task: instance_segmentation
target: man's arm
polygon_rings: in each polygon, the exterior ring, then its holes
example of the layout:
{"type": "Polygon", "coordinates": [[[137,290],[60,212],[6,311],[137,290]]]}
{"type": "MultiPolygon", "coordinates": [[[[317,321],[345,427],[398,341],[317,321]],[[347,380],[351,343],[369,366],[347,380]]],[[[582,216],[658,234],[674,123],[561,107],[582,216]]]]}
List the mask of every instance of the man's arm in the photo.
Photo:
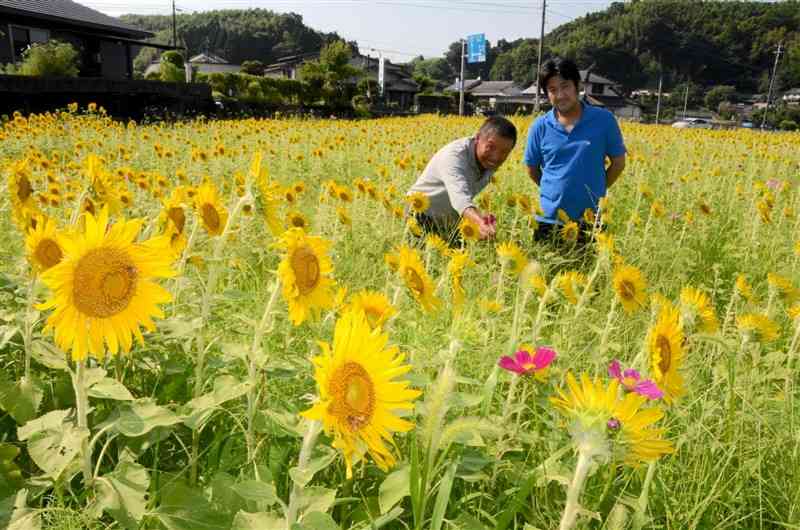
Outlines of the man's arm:
{"type": "Polygon", "coordinates": [[[475,206],[471,206],[462,211],[462,217],[470,220],[478,227],[481,240],[482,239],[487,239],[495,236],[496,232],[495,227],[485,220],[483,215],[475,206]]]}
{"type": "Polygon", "coordinates": [[[540,186],[540,184],[542,173],[540,166],[528,166],[528,172],[529,176],[534,183],[538,186],[540,186]]]}
{"type": "Polygon", "coordinates": [[[611,163],[606,170],[606,182],[607,188],[610,188],[617,180],[625,167],[626,159],[626,154],[615,157],[610,157],[611,163]]]}

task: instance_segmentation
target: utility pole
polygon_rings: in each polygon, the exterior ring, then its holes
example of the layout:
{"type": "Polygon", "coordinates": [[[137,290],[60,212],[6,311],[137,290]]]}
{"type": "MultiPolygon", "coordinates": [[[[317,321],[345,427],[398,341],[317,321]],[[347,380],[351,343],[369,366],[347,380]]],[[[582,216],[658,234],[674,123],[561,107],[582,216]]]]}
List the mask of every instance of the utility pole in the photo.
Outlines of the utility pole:
{"type": "Polygon", "coordinates": [[[175,0],[172,0],[172,31],[173,29],[172,45],[177,48],[177,37],[176,14],[176,9],[175,0]]]}
{"type": "Polygon", "coordinates": [[[663,70],[660,69],[657,100],[656,116],[655,123],[659,125],[660,119],[660,113],[662,94],[663,74],[663,70]]]}
{"type": "Polygon", "coordinates": [[[540,35],[538,46],[538,53],[537,68],[535,76],[536,90],[534,112],[538,112],[540,109],[540,93],[544,87],[539,87],[539,72],[541,71],[543,50],[543,45],[545,26],[546,0],[543,0],[542,9],[540,35]]]}
{"type": "Polygon", "coordinates": [[[685,122],[687,109],[688,100],[688,96],[689,86],[690,80],[687,80],[687,82],[685,90],[685,94],[683,112],[683,119],[685,122]]]}
{"type": "Polygon", "coordinates": [[[464,80],[465,72],[465,64],[466,40],[462,39],[461,67],[460,76],[460,87],[459,110],[459,115],[464,117],[464,101],[465,79],[464,80]]]}
{"type": "Polygon", "coordinates": [[[767,98],[766,105],[763,116],[761,126],[762,132],[765,128],[767,116],[769,109],[778,65],[780,56],[782,52],[782,40],[778,46],[772,73],[770,80],[767,98]]]}

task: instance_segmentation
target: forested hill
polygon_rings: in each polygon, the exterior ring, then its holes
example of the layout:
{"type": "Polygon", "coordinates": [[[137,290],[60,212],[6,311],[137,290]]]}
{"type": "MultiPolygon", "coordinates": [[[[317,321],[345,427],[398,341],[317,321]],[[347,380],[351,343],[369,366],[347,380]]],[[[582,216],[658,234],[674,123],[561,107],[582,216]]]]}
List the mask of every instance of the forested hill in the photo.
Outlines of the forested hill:
{"type": "MultiPolygon", "coordinates": [[[[292,13],[277,13],[264,9],[222,10],[177,15],[177,30],[179,44],[186,46],[190,55],[206,52],[222,56],[230,62],[237,64],[247,60],[258,60],[266,64],[287,55],[317,51],[326,43],[339,38],[335,33],[322,33],[314,30],[305,25],[300,15],[292,13]]],[[[132,14],[119,17],[124,21],[157,34],[153,42],[170,43],[172,38],[172,17],[160,15],[138,15],[132,14]]],[[[137,58],[136,65],[139,72],[158,52],[152,49],[144,49],[137,58]]]]}
{"type": "MultiPolygon", "coordinates": [[[[684,0],[667,2],[655,1],[637,1],[612,4],[609,8],[574,20],[555,29],[545,36],[545,57],[556,55],[575,59],[583,67],[594,65],[594,70],[624,84],[629,89],[657,85],[659,69],[663,67],[666,87],[687,80],[700,85],[732,85],[743,91],[765,91],[778,44],[783,41],[783,52],[778,70],[778,88],[800,86],[800,2],[705,2],[684,0]]],[[[533,80],[537,57],[538,39],[530,38],[511,42],[486,36],[496,44],[488,50],[486,63],[471,66],[468,77],[480,76],[497,80],[511,79],[526,84],[533,80]]],[[[457,75],[460,44],[454,42],[441,59],[416,60],[417,72],[449,82],[457,75]]]]}

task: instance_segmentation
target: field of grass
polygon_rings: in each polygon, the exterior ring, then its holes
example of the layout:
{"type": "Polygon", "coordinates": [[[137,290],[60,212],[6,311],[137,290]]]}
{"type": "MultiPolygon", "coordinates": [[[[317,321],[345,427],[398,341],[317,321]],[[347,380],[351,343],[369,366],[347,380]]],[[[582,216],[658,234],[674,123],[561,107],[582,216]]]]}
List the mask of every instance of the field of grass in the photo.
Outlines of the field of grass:
{"type": "Polygon", "coordinates": [[[0,522],[10,528],[323,529],[513,529],[593,528],[734,529],[800,528],[800,447],[798,374],[800,222],[800,134],[689,130],[623,123],[628,166],[602,206],[606,231],[593,233],[586,249],[576,249],[569,229],[557,244],[533,242],[537,193],[520,160],[531,117],[513,119],[523,138],[480,199],[480,206],[498,217],[497,241],[469,241],[458,251],[416,237],[403,217],[404,193],[439,146],[477,131],[480,119],[430,116],[365,121],[252,120],[143,125],[116,123],[98,113],[80,110],[11,120],[0,131],[4,186],[0,206],[0,522]],[[548,366],[519,375],[499,367],[500,357],[548,349],[557,354],[548,366]],[[650,400],[636,393],[634,377],[611,378],[608,366],[615,360],[657,384],[664,397],[650,400]]]}

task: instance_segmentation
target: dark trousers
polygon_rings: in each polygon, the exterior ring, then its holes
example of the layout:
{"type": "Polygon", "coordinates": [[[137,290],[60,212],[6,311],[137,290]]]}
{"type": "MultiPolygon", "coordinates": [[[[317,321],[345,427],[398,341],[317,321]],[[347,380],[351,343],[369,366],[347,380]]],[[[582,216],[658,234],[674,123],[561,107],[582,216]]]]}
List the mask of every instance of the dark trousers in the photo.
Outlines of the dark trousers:
{"type": "Polygon", "coordinates": [[[423,237],[429,234],[434,234],[440,237],[452,248],[460,248],[464,245],[458,227],[458,223],[451,221],[440,220],[422,213],[415,213],[413,215],[423,232],[423,237]]]}

